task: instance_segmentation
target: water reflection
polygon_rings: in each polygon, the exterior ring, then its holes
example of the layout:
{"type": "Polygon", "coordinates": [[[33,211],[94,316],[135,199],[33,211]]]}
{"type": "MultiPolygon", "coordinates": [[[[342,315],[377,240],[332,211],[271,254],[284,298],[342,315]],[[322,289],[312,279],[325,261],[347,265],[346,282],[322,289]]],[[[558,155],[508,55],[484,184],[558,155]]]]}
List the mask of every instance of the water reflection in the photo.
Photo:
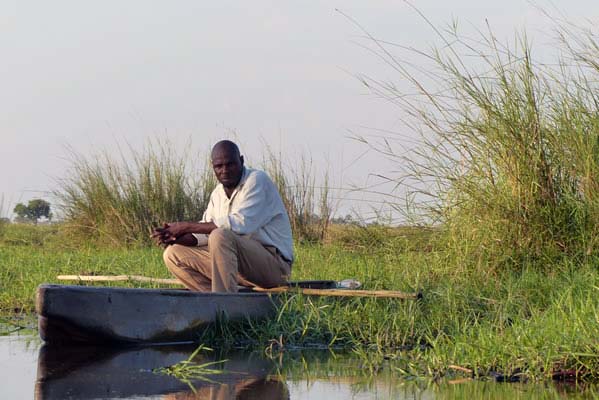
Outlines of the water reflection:
{"type": "Polygon", "coordinates": [[[283,399],[289,399],[288,389],[284,382],[277,380],[259,380],[251,382],[244,382],[241,386],[235,385],[224,384],[217,386],[202,387],[194,392],[190,391],[165,395],[162,399],[176,400],[199,399],[222,400],[238,399],[243,400],[257,400],[262,399],[266,400],[283,399]]]}
{"type": "MultiPolygon", "coordinates": [[[[157,373],[152,370],[175,364],[188,358],[194,347],[184,346],[166,346],[124,349],[115,349],[96,347],[61,347],[43,346],[40,350],[38,361],[38,371],[35,393],[35,399],[57,399],[150,397],[168,399],[216,399],[220,400],[239,399],[289,399],[287,387],[283,381],[269,378],[274,366],[273,362],[253,353],[227,353],[227,360],[222,365],[223,373],[206,375],[199,379],[183,382],[173,377],[157,373]]],[[[219,360],[219,355],[199,354],[194,361],[201,363],[219,360]]]]}
{"type": "Polygon", "coordinates": [[[489,399],[517,398],[522,399],[548,399],[599,398],[599,393],[595,385],[565,384],[513,384],[462,380],[438,381],[401,377],[393,363],[387,363],[373,375],[362,360],[349,353],[335,353],[327,351],[287,351],[277,354],[274,361],[263,357],[261,353],[204,354],[195,361],[200,362],[229,359],[222,367],[228,373],[204,376],[207,380],[197,379],[192,381],[193,388],[173,377],[154,373],[152,369],[169,366],[187,359],[196,346],[170,346],[121,349],[70,347],[40,347],[37,337],[9,337],[0,337],[0,398],[76,399],[121,398],[150,399],[260,399],[323,400],[340,398],[362,400],[405,399],[413,400],[478,398],[489,399]]]}
{"type": "Polygon", "coordinates": [[[492,400],[509,399],[580,399],[597,398],[596,386],[572,383],[549,383],[543,384],[503,383],[473,381],[462,384],[441,384],[435,387],[435,399],[454,400],[469,398],[478,398],[492,400]]]}
{"type": "Polygon", "coordinates": [[[39,339],[35,336],[26,336],[13,335],[9,336],[0,336],[0,399],[29,399],[33,398],[33,383],[35,380],[38,353],[40,345],[39,339]]]}

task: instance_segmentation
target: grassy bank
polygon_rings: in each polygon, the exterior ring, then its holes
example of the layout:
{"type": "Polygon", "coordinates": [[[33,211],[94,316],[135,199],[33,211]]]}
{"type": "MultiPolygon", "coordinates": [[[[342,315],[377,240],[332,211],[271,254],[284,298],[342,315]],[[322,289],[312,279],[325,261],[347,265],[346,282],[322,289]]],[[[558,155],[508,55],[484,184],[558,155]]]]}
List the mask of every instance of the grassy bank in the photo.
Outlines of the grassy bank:
{"type": "MultiPolygon", "coordinates": [[[[362,358],[365,367],[375,372],[390,358],[397,373],[410,375],[447,376],[487,376],[493,372],[535,379],[551,378],[555,372],[570,370],[582,378],[594,380],[598,378],[599,330],[599,274],[594,263],[574,264],[565,260],[543,271],[525,268],[494,273],[457,267],[459,261],[448,259],[450,253],[436,249],[434,244],[423,245],[425,233],[412,230],[396,230],[394,235],[379,233],[380,227],[371,232],[361,231],[366,237],[379,237],[379,242],[361,246],[349,245],[342,234],[325,245],[297,245],[297,262],[294,266],[293,279],[341,279],[350,277],[360,280],[367,289],[423,290],[424,298],[418,302],[387,299],[339,299],[289,296],[277,318],[248,325],[231,325],[216,327],[200,339],[209,346],[238,345],[268,347],[274,352],[300,346],[328,346],[349,348],[362,358]],[[451,364],[472,370],[471,374],[454,369],[451,364]]],[[[32,312],[35,288],[41,282],[54,282],[57,274],[137,274],[155,277],[169,277],[162,263],[159,248],[95,248],[90,246],[71,249],[52,228],[9,226],[0,245],[0,307],[3,313],[32,312]]]]}

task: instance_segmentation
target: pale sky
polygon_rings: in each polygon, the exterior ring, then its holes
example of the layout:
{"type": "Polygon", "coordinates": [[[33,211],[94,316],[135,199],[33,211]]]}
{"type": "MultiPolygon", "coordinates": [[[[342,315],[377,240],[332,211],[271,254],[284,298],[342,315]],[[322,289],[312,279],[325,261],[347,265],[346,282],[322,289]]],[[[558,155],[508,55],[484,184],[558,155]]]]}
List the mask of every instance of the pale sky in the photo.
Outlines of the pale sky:
{"type": "MultiPolygon", "coordinates": [[[[15,204],[38,196],[51,200],[46,193],[56,187],[55,180],[66,173],[66,145],[84,154],[125,142],[138,147],[147,139],[167,138],[182,148],[190,136],[199,148],[234,133],[247,159],[257,165],[265,141],[291,159],[303,153],[310,154],[321,171],[329,164],[336,186],[366,185],[376,181],[368,174],[389,172],[397,167],[348,137],[351,133],[367,135],[378,130],[399,130],[397,109],[369,93],[354,75],[367,75],[378,79],[402,82],[361,45],[368,45],[361,31],[335,9],[352,17],[376,38],[424,49],[436,43],[430,27],[403,1],[376,0],[252,1],[65,1],[0,1],[0,133],[2,153],[0,159],[0,194],[4,199],[0,213],[9,214],[15,204]]],[[[434,24],[449,24],[454,18],[467,29],[485,29],[486,18],[496,35],[508,39],[523,29],[541,46],[550,42],[551,24],[532,3],[524,0],[422,0],[413,2],[434,24]]],[[[541,1],[535,3],[548,10],[555,7],[576,22],[599,17],[599,0],[541,1]]],[[[347,200],[341,209],[367,209],[371,204],[347,200]]],[[[351,199],[366,199],[359,194],[351,194],[351,199]]]]}

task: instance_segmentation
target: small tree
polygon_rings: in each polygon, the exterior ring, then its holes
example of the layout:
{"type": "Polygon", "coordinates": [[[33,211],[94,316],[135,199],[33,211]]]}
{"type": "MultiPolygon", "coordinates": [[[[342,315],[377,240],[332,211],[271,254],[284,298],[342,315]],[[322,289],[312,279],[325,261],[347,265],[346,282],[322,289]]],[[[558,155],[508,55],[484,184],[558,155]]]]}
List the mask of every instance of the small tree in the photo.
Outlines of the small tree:
{"type": "Polygon", "coordinates": [[[50,203],[42,199],[33,199],[28,202],[27,207],[22,203],[18,203],[15,207],[13,211],[18,216],[18,220],[25,221],[30,221],[36,224],[40,218],[45,217],[49,220],[52,218],[52,214],[50,210],[50,203]]]}

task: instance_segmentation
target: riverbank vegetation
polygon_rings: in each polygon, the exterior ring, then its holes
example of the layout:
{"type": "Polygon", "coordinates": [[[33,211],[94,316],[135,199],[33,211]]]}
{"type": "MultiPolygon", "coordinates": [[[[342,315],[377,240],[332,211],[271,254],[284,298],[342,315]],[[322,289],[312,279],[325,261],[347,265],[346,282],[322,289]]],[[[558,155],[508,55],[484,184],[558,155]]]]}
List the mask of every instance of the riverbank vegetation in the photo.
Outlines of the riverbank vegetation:
{"type": "Polygon", "coordinates": [[[457,24],[444,29],[432,28],[444,46],[427,52],[411,49],[398,55],[390,44],[371,38],[373,49],[402,79],[402,86],[365,78],[364,85],[399,107],[406,128],[421,136],[420,144],[408,149],[389,138],[380,143],[365,137],[360,139],[397,161],[399,173],[386,176],[401,189],[409,188],[407,197],[412,200],[411,216],[442,227],[445,249],[452,252],[462,266],[477,269],[483,274],[493,270],[512,269],[551,269],[553,263],[570,262],[581,263],[592,262],[599,250],[599,105],[598,89],[599,67],[595,60],[599,57],[599,42],[592,31],[564,23],[556,27],[562,51],[560,59],[537,63],[526,35],[516,36],[513,42],[500,42],[491,32],[470,38],[459,34],[457,24]]]}
{"type": "MultiPolygon", "coordinates": [[[[367,289],[422,290],[424,298],[417,301],[385,299],[335,299],[290,295],[284,302],[276,319],[248,324],[226,324],[204,333],[198,340],[211,347],[244,346],[263,348],[274,354],[298,347],[330,347],[350,349],[362,358],[364,367],[376,372],[391,359],[397,373],[409,375],[485,377],[494,374],[521,379],[539,379],[565,376],[595,380],[598,373],[599,298],[597,294],[599,279],[595,264],[570,261],[555,263],[547,270],[532,268],[480,271],[469,268],[435,243],[436,231],[420,231],[415,242],[410,239],[415,234],[413,227],[404,234],[397,228],[394,236],[381,234],[378,227],[370,227],[372,237],[387,237],[376,246],[361,247],[341,241],[332,241],[326,244],[298,244],[292,279],[358,279],[367,289]],[[415,247],[413,243],[424,243],[427,238],[425,247],[415,247]],[[456,371],[452,366],[465,368],[456,371]]],[[[74,249],[61,241],[60,227],[22,226],[11,224],[5,232],[0,251],[1,274],[0,307],[3,313],[28,313],[33,311],[35,287],[42,282],[55,282],[58,274],[136,274],[154,277],[170,277],[162,264],[159,248],[115,248],[91,246],[74,249]]],[[[137,286],[141,283],[119,283],[119,285],[137,286]]]]}

